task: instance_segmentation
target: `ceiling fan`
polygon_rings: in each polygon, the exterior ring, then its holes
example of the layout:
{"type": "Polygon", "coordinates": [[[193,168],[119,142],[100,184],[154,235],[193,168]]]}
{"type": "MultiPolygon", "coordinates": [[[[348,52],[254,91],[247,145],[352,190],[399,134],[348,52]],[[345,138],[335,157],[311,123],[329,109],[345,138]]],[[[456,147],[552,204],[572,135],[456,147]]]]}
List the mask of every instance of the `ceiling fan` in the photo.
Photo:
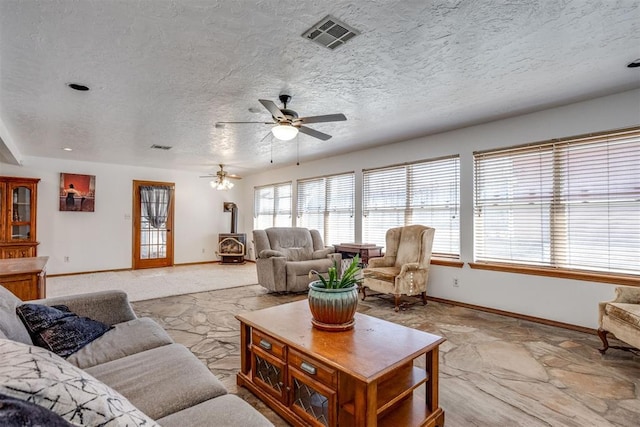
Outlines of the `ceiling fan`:
{"type": "Polygon", "coordinates": [[[345,114],[334,114],[305,117],[299,117],[297,112],[287,108],[287,105],[291,99],[291,95],[281,94],[278,99],[283,103],[284,108],[280,109],[273,101],[269,100],[259,99],[259,102],[271,113],[273,122],[259,122],[255,121],[243,122],[218,122],[215,124],[234,124],[257,123],[275,125],[271,129],[272,134],[278,139],[287,141],[293,139],[300,132],[305,134],[325,141],[331,138],[331,135],[317,131],[306,126],[306,124],[347,120],[345,114]]]}
{"type": "Polygon", "coordinates": [[[239,176],[234,174],[230,174],[223,169],[224,165],[219,163],[220,169],[216,174],[210,174],[199,177],[202,178],[217,178],[211,181],[210,183],[212,187],[218,190],[227,190],[233,188],[234,185],[231,179],[243,179],[239,176]]]}

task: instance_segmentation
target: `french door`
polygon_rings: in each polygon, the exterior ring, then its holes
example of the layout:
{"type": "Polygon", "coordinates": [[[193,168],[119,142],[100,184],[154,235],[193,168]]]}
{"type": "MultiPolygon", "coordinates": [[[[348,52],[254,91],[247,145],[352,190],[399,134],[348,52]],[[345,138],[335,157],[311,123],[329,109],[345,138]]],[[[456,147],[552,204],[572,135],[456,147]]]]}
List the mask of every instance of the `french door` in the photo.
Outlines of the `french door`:
{"type": "Polygon", "coordinates": [[[173,266],[174,262],[173,255],[173,237],[174,195],[174,183],[146,181],[137,181],[133,180],[133,269],[173,266]]]}

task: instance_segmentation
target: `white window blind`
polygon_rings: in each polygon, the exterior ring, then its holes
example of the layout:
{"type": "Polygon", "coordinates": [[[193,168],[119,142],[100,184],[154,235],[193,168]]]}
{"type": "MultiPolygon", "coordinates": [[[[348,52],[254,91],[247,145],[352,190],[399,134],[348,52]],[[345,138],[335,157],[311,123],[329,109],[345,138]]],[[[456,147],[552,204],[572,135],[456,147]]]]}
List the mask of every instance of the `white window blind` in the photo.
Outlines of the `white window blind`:
{"type": "Polygon", "coordinates": [[[460,251],[459,226],[459,189],[460,185],[459,156],[453,156],[408,164],[363,171],[363,240],[367,243],[374,243],[385,247],[385,234],[389,228],[407,225],[420,224],[436,228],[433,249],[434,254],[450,256],[459,256],[460,251]]]}
{"type": "Polygon", "coordinates": [[[291,213],[292,207],[292,186],[290,182],[259,187],[254,188],[254,229],[264,229],[276,226],[292,226],[292,217],[291,213]]]}
{"type": "Polygon", "coordinates": [[[323,237],[324,244],[331,245],[347,242],[353,242],[355,238],[354,208],[355,188],[355,182],[354,173],[349,173],[297,181],[297,214],[298,218],[297,225],[311,229],[317,229],[323,237]]]}
{"type": "Polygon", "coordinates": [[[640,268],[640,130],[635,129],[601,135],[474,154],[475,164],[475,257],[477,261],[517,263],[602,272],[639,274],[640,268]]]}

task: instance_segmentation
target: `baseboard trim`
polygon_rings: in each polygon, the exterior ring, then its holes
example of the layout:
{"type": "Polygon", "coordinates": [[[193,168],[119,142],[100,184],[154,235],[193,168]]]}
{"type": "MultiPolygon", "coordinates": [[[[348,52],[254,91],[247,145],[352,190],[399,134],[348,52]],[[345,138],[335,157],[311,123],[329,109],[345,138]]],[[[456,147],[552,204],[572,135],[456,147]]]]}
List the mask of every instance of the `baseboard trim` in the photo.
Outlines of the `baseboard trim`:
{"type": "Polygon", "coordinates": [[[482,306],[451,300],[435,297],[427,296],[427,299],[435,302],[459,306],[466,308],[487,312],[529,321],[546,325],[553,326],[576,331],[593,335],[597,335],[597,330],[590,328],[580,326],[532,316],[506,311],[482,306]]]}
{"type": "MultiPolygon", "coordinates": [[[[54,277],[72,276],[79,275],[96,273],[119,272],[128,271],[132,271],[134,268],[121,268],[119,269],[97,270],[91,271],[75,272],[69,273],[51,274],[47,274],[47,277],[53,278],[54,277]]],[[[211,261],[205,261],[185,263],[178,263],[173,265],[172,267],[190,266],[208,264],[221,264],[221,261],[217,260],[211,261]]],[[[247,262],[251,262],[256,263],[252,260],[246,260],[247,262]]],[[[153,267],[156,268],[167,268],[165,267],[153,267]]]]}
{"type": "Polygon", "coordinates": [[[51,274],[47,274],[47,278],[70,276],[89,274],[96,273],[118,272],[129,271],[134,270],[131,268],[120,268],[122,269],[117,269],[99,270],[91,271],[75,272],[69,273],[51,274]]]}

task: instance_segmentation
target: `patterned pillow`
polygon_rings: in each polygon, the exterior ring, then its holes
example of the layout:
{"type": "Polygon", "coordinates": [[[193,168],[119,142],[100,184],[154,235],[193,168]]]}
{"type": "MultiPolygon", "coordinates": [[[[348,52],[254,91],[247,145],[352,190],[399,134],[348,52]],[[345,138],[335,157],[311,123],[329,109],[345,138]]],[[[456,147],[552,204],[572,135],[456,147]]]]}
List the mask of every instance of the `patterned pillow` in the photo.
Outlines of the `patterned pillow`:
{"type": "Polygon", "coordinates": [[[70,311],[68,307],[63,305],[49,306],[27,303],[16,307],[16,312],[26,327],[34,344],[54,352],[62,357],[67,357],[110,330],[112,327],[101,322],[85,317],[81,317],[70,311]]]}
{"type": "Polygon", "coordinates": [[[136,408],[122,395],[78,368],[72,365],[53,353],[41,348],[0,338],[0,393],[42,406],[54,412],[73,424],[79,426],[102,426],[107,427],[132,426],[159,427],[156,423],[136,408]]]}

